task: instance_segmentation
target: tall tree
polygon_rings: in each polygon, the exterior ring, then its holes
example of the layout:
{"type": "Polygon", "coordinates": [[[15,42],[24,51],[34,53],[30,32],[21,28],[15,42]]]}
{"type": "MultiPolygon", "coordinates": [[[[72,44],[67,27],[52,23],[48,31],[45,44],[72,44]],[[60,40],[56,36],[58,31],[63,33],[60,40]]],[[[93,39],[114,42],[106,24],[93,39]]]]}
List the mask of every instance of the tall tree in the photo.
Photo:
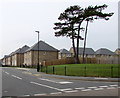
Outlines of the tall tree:
{"type": "MultiPolygon", "coordinates": [[[[55,36],[66,36],[71,38],[72,39],[72,43],[74,52],[75,61],[76,63],[80,63],[79,60],[79,56],[78,58],[79,52],[79,41],[82,40],[83,40],[83,39],[80,34],[81,29],[82,29],[81,25],[83,21],[88,20],[88,19],[92,21],[95,19],[97,19],[102,18],[106,20],[110,19],[107,17],[110,17],[114,14],[112,13],[102,13],[102,10],[106,8],[108,6],[104,4],[105,5],[99,6],[89,6],[89,7],[84,9],[78,6],[71,6],[68,8],[62,13],[60,15],[58,19],[59,20],[61,21],[56,23],[55,24],[56,27],[54,27],[55,30],[59,30],[55,32],[55,36]],[[77,41],[77,48],[75,48],[75,38],[77,41]]],[[[85,40],[84,44],[85,42],[84,48],[86,44],[86,38],[85,40]]],[[[86,34],[87,36],[87,31],[86,34]]]]}
{"type": "Polygon", "coordinates": [[[96,7],[90,6],[87,8],[85,8],[84,12],[83,16],[84,14],[84,17],[87,17],[86,20],[87,21],[85,33],[84,43],[83,56],[83,63],[85,63],[84,57],[85,53],[86,42],[87,34],[88,23],[89,21],[92,22],[96,19],[100,19],[109,20],[109,16],[110,17],[115,13],[102,13],[102,12],[106,7],[107,9],[107,5],[103,4],[105,5],[99,6],[94,6],[96,7]]]}
{"type": "MultiPolygon", "coordinates": [[[[76,23],[76,18],[77,18],[79,14],[77,13],[82,13],[83,9],[81,7],[77,6],[70,6],[70,7],[66,9],[63,13],[61,13],[58,19],[59,20],[61,21],[56,23],[55,24],[55,25],[54,29],[59,31],[55,32],[55,36],[63,36],[70,37],[72,40],[72,44],[74,52],[75,62],[76,63],[78,63],[77,55],[75,47],[75,40],[77,37],[78,36],[76,32],[77,32],[78,29],[76,23]]],[[[80,36],[79,35],[79,39],[83,40],[84,39],[80,36]]],[[[79,28],[82,29],[84,28],[79,28]]]]}

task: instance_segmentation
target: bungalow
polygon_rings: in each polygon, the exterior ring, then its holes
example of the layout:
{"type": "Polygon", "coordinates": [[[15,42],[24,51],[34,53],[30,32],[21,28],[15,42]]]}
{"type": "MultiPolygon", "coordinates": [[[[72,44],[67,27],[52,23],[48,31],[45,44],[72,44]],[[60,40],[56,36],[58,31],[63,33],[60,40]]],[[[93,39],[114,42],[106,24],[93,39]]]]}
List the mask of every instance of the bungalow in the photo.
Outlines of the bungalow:
{"type": "Polygon", "coordinates": [[[44,61],[46,61],[58,59],[58,53],[59,51],[53,47],[46,43],[42,41],[39,41],[39,42],[35,44],[27,50],[26,51],[24,54],[24,64],[28,66],[36,66],[38,63],[38,50],[39,52],[39,64],[44,61]],[[38,48],[38,44],[39,46],[39,51],[38,48]]]}
{"type": "Polygon", "coordinates": [[[99,64],[114,64],[118,62],[118,58],[116,54],[113,52],[105,48],[100,48],[102,49],[98,49],[96,52],[96,56],[97,62],[99,64]]]}
{"type": "Polygon", "coordinates": [[[72,52],[71,54],[68,50],[64,49],[61,49],[59,52],[59,56],[58,54],[59,58],[58,56],[59,59],[70,57],[72,57],[72,52]]]}
{"type": "Polygon", "coordinates": [[[11,65],[14,66],[22,66],[24,63],[24,52],[30,47],[26,45],[24,46],[23,47],[18,49],[14,52],[12,53],[11,58],[12,62],[11,65]]]}

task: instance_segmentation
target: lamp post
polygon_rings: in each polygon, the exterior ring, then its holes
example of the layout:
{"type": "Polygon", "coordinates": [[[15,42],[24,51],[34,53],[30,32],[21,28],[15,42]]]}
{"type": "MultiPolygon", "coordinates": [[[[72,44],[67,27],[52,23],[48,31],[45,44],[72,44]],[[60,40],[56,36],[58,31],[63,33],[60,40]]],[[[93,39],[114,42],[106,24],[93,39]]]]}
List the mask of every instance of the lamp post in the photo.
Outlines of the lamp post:
{"type": "Polygon", "coordinates": [[[37,71],[38,73],[40,68],[39,63],[39,31],[34,31],[38,33],[38,62],[37,67],[37,71]]]}

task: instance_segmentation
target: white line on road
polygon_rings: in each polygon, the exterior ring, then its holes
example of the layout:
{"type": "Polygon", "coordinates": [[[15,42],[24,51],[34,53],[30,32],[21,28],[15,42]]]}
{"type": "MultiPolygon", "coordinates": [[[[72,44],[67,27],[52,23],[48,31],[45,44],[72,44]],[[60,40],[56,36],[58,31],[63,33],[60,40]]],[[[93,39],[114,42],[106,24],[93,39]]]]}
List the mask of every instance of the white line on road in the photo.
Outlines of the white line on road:
{"type": "Polygon", "coordinates": [[[52,94],[61,94],[63,92],[56,92],[54,93],[49,93],[52,94]]]}
{"type": "Polygon", "coordinates": [[[98,87],[105,88],[109,86],[107,86],[100,86],[98,87]]]}
{"type": "Polygon", "coordinates": [[[48,95],[44,93],[42,94],[34,94],[34,96],[39,96],[48,95]]]}
{"type": "Polygon", "coordinates": [[[91,89],[93,88],[93,89],[98,87],[87,87],[91,89]]]}
{"type": "Polygon", "coordinates": [[[29,95],[22,95],[25,96],[31,96],[29,95]]]}
{"type": "Polygon", "coordinates": [[[71,91],[65,91],[63,92],[69,93],[74,92],[78,92],[78,90],[73,90],[71,91]]]}
{"type": "Polygon", "coordinates": [[[117,89],[114,87],[109,87],[106,89],[117,89]]]}
{"type": "Polygon", "coordinates": [[[103,90],[105,88],[95,88],[97,89],[93,89],[96,90],[103,90]]]}
{"type": "Polygon", "coordinates": [[[108,78],[93,78],[95,79],[106,80],[108,80],[108,78]]]}
{"type": "Polygon", "coordinates": [[[17,76],[13,75],[12,76],[18,79],[22,80],[23,79],[17,76]]]}
{"type": "Polygon", "coordinates": [[[5,73],[9,75],[8,71],[7,73],[6,71],[5,73]]]}
{"type": "Polygon", "coordinates": [[[83,89],[85,90],[80,90],[83,91],[91,91],[91,89],[83,89]]]}
{"type": "Polygon", "coordinates": [[[60,89],[56,88],[46,85],[41,84],[34,82],[30,82],[30,83],[38,85],[45,87],[52,89],[54,89],[60,91],[60,89]]]}
{"type": "Polygon", "coordinates": [[[65,89],[60,89],[61,91],[65,91],[72,90],[72,88],[69,88],[65,89]]]}
{"type": "Polygon", "coordinates": [[[113,87],[114,86],[119,86],[117,85],[109,85],[113,87]]]}
{"type": "Polygon", "coordinates": [[[4,91],[6,93],[9,91],[4,91]]]}
{"type": "Polygon", "coordinates": [[[59,83],[57,82],[52,80],[40,78],[38,78],[38,79],[51,82],[55,83],[59,83]]]}
{"type": "Polygon", "coordinates": [[[79,88],[75,88],[75,89],[79,90],[82,89],[86,89],[83,87],[79,88]]]}
{"type": "Polygon", "coordinates": [[[73,82],[64,81],[62,82],[58,82],[51,80],[42,78],[38,78],[38,79],[51,82],[56,83],[62,84],[66,84],[73,83],[73,82]]]}
{"type": "Polygon", "coordinates": [[[74,82],[70,82],[64,81],[66,82],[57,82],[61,84],[67,84],[72,83],[74,82]]]}

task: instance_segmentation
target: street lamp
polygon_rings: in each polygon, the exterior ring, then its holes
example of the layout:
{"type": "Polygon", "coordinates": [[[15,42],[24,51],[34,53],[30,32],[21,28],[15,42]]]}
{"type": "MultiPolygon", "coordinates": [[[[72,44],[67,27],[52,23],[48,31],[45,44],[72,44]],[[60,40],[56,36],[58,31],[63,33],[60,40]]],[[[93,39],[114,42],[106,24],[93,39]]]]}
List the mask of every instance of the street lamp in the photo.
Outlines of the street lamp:
{"type": "Polygon", "coordinates": [[[34,31],[38,33],[38,62],[37,67],[37,71],[38,73],[40,68],[39,63],[39,31],[34,31]]]}

